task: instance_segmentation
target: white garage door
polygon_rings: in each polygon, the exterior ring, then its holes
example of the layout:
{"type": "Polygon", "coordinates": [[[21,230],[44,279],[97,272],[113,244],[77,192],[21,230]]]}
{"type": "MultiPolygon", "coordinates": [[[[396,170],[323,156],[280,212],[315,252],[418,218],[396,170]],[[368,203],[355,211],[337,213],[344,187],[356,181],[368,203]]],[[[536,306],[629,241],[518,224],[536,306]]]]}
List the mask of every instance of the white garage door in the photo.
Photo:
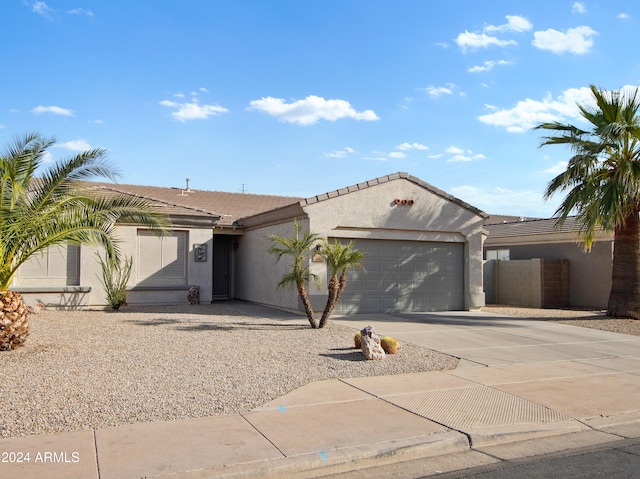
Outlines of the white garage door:
{"type": "Polygon", "coordinates": [[[363,262],[365,270],[356,269],[348,272],[348,282],[337,310],[344,313],[390,312],[407,311],[443,311],[464,309],[464,248],[462,243],[448,243],[382,240],[356,240],[356,248],[363,250],[367,256],[363,262]]]}

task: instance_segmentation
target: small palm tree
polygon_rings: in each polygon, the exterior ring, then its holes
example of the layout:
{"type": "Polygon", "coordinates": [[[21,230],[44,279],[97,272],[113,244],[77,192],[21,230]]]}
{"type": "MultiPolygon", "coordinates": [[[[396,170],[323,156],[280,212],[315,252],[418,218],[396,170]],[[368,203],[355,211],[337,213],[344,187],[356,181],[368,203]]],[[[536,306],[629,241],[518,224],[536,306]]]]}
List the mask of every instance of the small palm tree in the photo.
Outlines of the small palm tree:
{"type": "Polygon", "coordinates": [[[291,238],[275,235],[268,236],[271,242],[268,252],[276,257],[276,262],[280,260],[283,256],[288,256],[292,257],[292,269],[282,277],[277,286],[280,288],[288,286],[296,288],[303,304],[306,315],[312,328],[318,327],[308,294],[306,284],[310,281],[314,281],[319,288],[320,286],[320,279],[314,274],[310,270],[308,263],[309,252],[319,239],[319,235],[309,232],[309,231],[302,233],[302,226],[296,220],[294,223],[295,232],[295,236],[291,238]]]}
{"type": "Polygon", "coordinates": [[[141,224],[161,233],[166,230],[168,223],[166,216],[158,212],[143,199],[122,195],[99,197],[82,188],[82,182],[97,177],[115,178],[117,174],[106,160],[106,151],[101,149],[89,150],[42,169],[46,151],[54,144],[54,140],[42,138],[34,132],[15,139],[0,155],[0,309],[0,350],[11,350],[23,344],[28,334],[27,309],[19,294],[9,290],[13,279],[20,266],[35,254],[53,246],[69,243],[88,244],[104,247],[108,258],[118,259],[121,255],[114,235],[116,222],[120,221],[141,224]]]}
{"type": "Polygon", "coordinates": [[[579,106],[582,117],[589,123],[587,130],[557,122],[540,124],[535,129],[552,131],[552,135],[544,137],[541,145],[567,145],[573,154],[568,163],[567,169],[552,180],[547,187],[545,199],[562,190],[566,195],[556,213],[560,226],[570,214],[575,214],[582,227],[582,235],[586,249],[590,248],[597,230],[601,229],[614,231],[614,247],[612,269],[612,286],[608,306],[608,315],[640,318],[640,124],[638,116],[640,105],[640,97],[637,89],[630,90],[606,91],[591,85],[592,100],[579,106]]]}
{"type": "Polygon", "coordinates": [[[322,247],[323,255],[328,269],[331,273],[331,277],[328,283],[328,295],[327,302],[319,323],[319,328],[323,328],[326,324],[331,313],[339,301],[345,288],[347,280],[347,272],[354,268],[364,268],[361,262],[365,257],[365,252],[354,248],[355,241],[351,241],[345,245],[336,240],[332,243],[323,239],[322,247]]]}

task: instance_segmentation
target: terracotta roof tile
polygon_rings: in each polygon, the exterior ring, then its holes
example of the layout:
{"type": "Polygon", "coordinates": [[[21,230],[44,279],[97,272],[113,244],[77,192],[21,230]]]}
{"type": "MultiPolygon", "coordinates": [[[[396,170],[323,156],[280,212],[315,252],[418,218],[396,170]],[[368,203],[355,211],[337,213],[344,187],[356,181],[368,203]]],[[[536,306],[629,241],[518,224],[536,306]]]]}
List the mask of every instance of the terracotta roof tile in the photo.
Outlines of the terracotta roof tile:
{"type": "Polygon", "coordinates": [[[270,195],[263,195],[240,193],[230,193],[226,192],[160,187],[105,183],[95,183],[91,184],[96,188],[143,197],[163,204],[167,211],[172,208],[180,210],[180,214],[203,215],[211,215],[220,216],[219,225],[231,225],[238,219],[299,202],[301,198],[270,195]]]}
{"type": "Polygon", "coordinates": [[[515,236],[525,236],[527,235],[574,232],[580,232],[580,226],[575,217],[568,217],[561,229],[556,226],[557,220],[556,218],[541,219],[518,221],[489,224],[485,224],[485,229],[488,230],[490,238],[495,238],[515,236]]]}

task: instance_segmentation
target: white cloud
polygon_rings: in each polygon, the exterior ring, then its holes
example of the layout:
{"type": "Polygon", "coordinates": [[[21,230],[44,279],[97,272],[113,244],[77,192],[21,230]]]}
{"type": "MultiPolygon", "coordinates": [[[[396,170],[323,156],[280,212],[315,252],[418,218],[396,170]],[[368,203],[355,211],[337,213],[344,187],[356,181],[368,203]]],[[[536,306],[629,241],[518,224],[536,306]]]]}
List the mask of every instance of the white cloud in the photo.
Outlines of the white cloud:
{"type": "Polygon", "coordinates": [[[544,31],[538,31],[534,33],[534,39],[532,43],[535,47],[544,50],[548,50],[558,54],[568,52],[575,54],[586,54],[594,44],[592,37],[599,33],[587,26],[579,26],[579,27],[567,29],[566,33],[551,29],[544,31]]]}
{"type": "Polygon", "coordinates": [[[505,24],[497,26],[489,25],[485,26],[484,31],[487,32],[503,32],[507,31],[522,32],[531,30],[533,26],[527,19],[521,16],[515,16],[507,15],[506,17],[508,22],[505,24]]]}
{"type": "Polygon", "coordinates": [[[284,99],[269,97],[251,101],[249,108],[263,112],[275,117],[282,122],[291,123],[296,123],[300,125],[311,125],[316,123],[320,120],[335,121],[339,119],[348,118],[365,121],[374,121],[380,119],[373,110],[357,111],[347,101],[339,99],[332,99],[328,100],[314,95],[311,95],[303,100],[294,101],[290,103],[286,103],[284,99]]]}
{"type": "Polygon", "coordinates": [[[31,10],[36,13],[40,15],[44,18],[48,20],[52,19],[52,15],[53,10],[44,2],[40,1],[36,1],[31,4],[31,10]]]}
{"type": "Polygon", "coordinates": [[[572,13],[577,14],[583,14],[587,12],[586,6],[584,3],[575,1],[572,6],[572,13]]]}
{"type": "Polygon", "coordinates": [[[98,124],[102,124],[105,122],[101,119],[96,119],[94,120],[89,120],[90,123],[98,124]]]}
{"type": "Polygon", "coordinates": [[[53,160],[53,156],[50,151],[45,151],[42,157],[42,162],[47,163],[51,163],[55,160],[53,160]]]}
{"type": "Polygon", "coordinates": [[[93,17],[94,15],[92,11],[91,10],[87,10],[80,8],[76,8],[68,11],[66,12],[69,14],[84,15],[89,17],[93,17]]]}
{"type": "Polygon", "coordinates": [[[200,87],[199,90],[201,92],[209,92],[209,90],[208,89],[204,87],[200,87]]]}
{"type": "MultiPolygon", "coordinates": [[[[458,147],[452,145],[445,150],[445,153],[450,156],[447,158],[447,162],[468,162],[487,158],[482,154],[474,154],[472,150],[465,150],[458,147]]],[[[438,156],[433,156],[429,158],[434,158],[438,156]]]]}
{"type": "Polygon", "coordinates": [[[618,13],[617,18],[624,20],[628,19],[629,17],[630,16],[626,13],[623,12],[619,14],[618,13]]]}
{"type": "Polygon", "coordinates": [[[371,154],[372,155],[363,157],[361,158],[365,160],[380,161],[388,161],[389,159],[388,155],[386,153],[378,151],[371,152],[371,154]]]}
{"type": "Polygon", "coordinates": [[[38,106],[33,109],[32,112],[37,114],[48,113],[65,116],[73,116],[73,111],[68,109],[52,105],[53,106],[38,106]]]}
{"type": "MultiPolygon", "coordinates": [[[[407,154],[403,151],[395,151],[387,152],[377,151],[373,151],[367,156],[362,157],[362,159],[367,160],[379,161],[400,160],[407,158],[407,154]]],[[[404,149],[405,151],[414,148],[410,148],[404,149]]],[[[395,149],[400,149],[399,147],[395,149]]]]}
{"type": "Polygon", "coordinates": [[[518,44],[514,39],[501,39],[494,35],[497,33],[514,32],[519,33],[531,30],[534,26],[525,17],[514,15],[506,15],[507,23],[500,25],[485,25],[482,32],[472,32],[466,31],[458,35],[455,40],[458,46],[465,52],[469,49],[487,48],[491,46],[498,46],[503,47],[518,44]]]}
{"type": "Polygon", "coordinates": [[[474,66],[469,68],[468,71],[472,73],[488,71],[492,70],[496,66],[501,66],[510,64],[510,62],[505,60],[499,60],[495,61],[489,60],[491,61],[486,61],[481,65],[474,66]]]}
{"type": "Polygon", "coordinates": [[[184,122],[191,120],[202,119],[207,119],[211,116],[216,116],[229,111],[228,109],[218,105],[201,105],[197,103],[197,98],[194,98],[192,103],[179,103],[167,100],[160,101],[159,104],[176,110],[171,113],[171,114],[177,121],[184,122]]]}
{"type": "Polygon", "coordinates": [[[86,141],[82,139],[73,140],[63,143],[58,143],[53,146],[57,147],[62,148],[73,151],[84,151],[92,149],[91,145],[86,141]]]}
{"type": "Polygon", "coordinates": [[[425,88],[425,90],[432,98],[436,98],[441,96],[444,95],[452,95],[453,93],[452,89],[452,85],[449,84],[447,87],[438,87],[431,85],[425,88]]]}
{"type": "Polygon", "coordinates": [[[455,154],[460,154],[464,153],[464,150],[454,146],[451,146],[445,150],[446,153],[455,154]]]}
{"type": "Polygon", "coordinates": [[[564,121],[568,119],[579,119],[580,115],[577,103],[583,104],[591,99],[592,95],[590,89],[586,87],[578,89],[568,89],[555,99],[549,94],[541,101],[532,100],[528,98],[520,101],[511,109],[503,109],[478,117],[478,121],[496,126],[503,127],[510,132],[520,133],[531,129],[541,122],[564,121]]]}
{"type": "Polygon", "coordinates": [[[397,150],[406,151],[414,149],[419,150],[425,150],[429,149],[429,147],[425,145],[415,142],[410,144],[406,142],[401,144],[396,147],[397,150]]]}
{"type": "Polygon", "coordinates": [[[565,161],[561,161],[549,168],[544,170],[543,172],[546,173],[555,174],[553,175],[558,175],[562,173],[567,170],[566,169],[568,164],[569,163],[565,161]]]}
{"type": "Polygon", "coordinates": [[[357,151],[352,148],[348,147],[346,147],[340,150],[335,150],[331,152],[324,153],[323,156],[329,158],[344,158],[350,155],[357,154],[357,151]]]}
{"type": "Polygon", "coordinates": [[[492,45],[499,46],[517,45],[516,40],[501,40],[494,36],[490,36],[483,33],[474,33],[466,31],[459,34],[455,41],[463,51],[470,49],[486,48],[492,45]]]}

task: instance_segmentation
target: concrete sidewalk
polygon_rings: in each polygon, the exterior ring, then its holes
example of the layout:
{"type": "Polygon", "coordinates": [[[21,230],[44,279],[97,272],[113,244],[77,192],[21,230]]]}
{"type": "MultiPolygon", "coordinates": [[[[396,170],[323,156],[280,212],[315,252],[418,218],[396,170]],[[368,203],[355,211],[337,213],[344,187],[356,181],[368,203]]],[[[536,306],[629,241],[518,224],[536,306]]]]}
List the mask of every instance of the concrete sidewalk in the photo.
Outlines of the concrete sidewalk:
{"type": "MultiPolygon", "coordinates": [[[[0,440],[0,479],[11,478],[129,479],[152,478],[199,479],[213,477],[312,477],[403,460],[424,458],[425,474],[466,468],[487,463],[640,436],[640,343],[634,337],[555,324],[467,313],[442,315],[366,318],[379,332],[433,348],[465,358],[457,369],[450,371],[314,382],[245,414],[187,420],[129,425],[104,429],[0,440]]],[[[284,313],[268,312],[244,304],[243,312],[289,321],[300,319],[284,313]]],[[[357,318],[339,318],[341,322],[360,328],[357,318]]]]}

